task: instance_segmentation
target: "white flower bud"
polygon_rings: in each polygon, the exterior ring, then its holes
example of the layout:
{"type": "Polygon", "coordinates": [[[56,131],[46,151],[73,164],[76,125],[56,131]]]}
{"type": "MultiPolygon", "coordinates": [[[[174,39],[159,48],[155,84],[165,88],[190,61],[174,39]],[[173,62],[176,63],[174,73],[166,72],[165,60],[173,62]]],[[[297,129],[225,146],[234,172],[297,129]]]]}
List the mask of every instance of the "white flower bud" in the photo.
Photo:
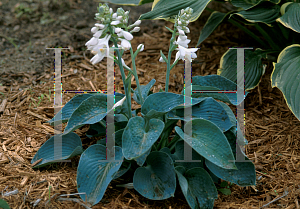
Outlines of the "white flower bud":
{"type": "Polygon", "coordinates": [[[163,58],[161,57],[160,56],[159,62],[165,62],[163,58]]]}
{"type": "Polygon", "coordinates": [[[120,21],[121,20],[124,18],[122,16],[118,16],[116,19],[120,21]]]}
{"type": "Polygon", "coordinates": [[[113,12],[113,9],[111,7],[109,10],[110,14],[114,13],[113,12]]]}
{"type": "Polygon", "coordinates": [[[139,26],[141,24],[141,20],[137,20],[133,25],[134,26],[139,26]]]}
{"type": "Polygon", "coordinates": [[[140,27],[134,27],[134,29],[130,31],[131,33],[135,32],[139,32],[140,31],[140,27]]]}
{"type": "Polygon", "coordinates": [[[187,37],[185,34],[184,36],[180,36],[180,40],[184,41],[188,38],[187,37]]]}
{"type": "Polygon", "coordinates": [[[179,35],[184,36],[185,34],[183,30],[179,29],[178,28],[179,35]]]}
{"type": "Polygon", "coordinates": [[[100,30],[96,32],[93,36],[96,38],[98,38],[102,35],[103,31],[104,30],[100,30]]]}
{"type": "Polygon", "coordinates": [[[112,16],[113,19],[116,19],[117,17],[117,13],[114,13],[112,16]]]}
{"type": "Polygon", "coordinates": [[[105,25],[97,23],[94,25],[100,29],[102,29],[106,26],[105,25]]]}
{"type": "Polygon", "coordinates": [[[127,50],[131,48],[131,45],[129,41],[125,39],[120,39],[121,41],[121,47],[125,48],[123,49],[126,50],[127,50]]]}
{"type": "Polygon", "coordinates": [[[141,46],[140,52],[144,50],[144,44],[139,44],[137,48],[138,50],[141,46]]]}
{"type": "Polygon", "coordinates": [[[181,25],[183,23],[180,21],[178,21],[178,25],[181,25]]]}
{"type": "Polygon", "coordinates": [[[125,15],[128,15],[129,13],[129,11],[127,11],[126,10],[125,15]]]}
{"type": "Polygon", "coordinates": [[[122,33],[125,39],[128,40],[132,40],[133,39],[133,35],[130,33],[126,31],[123,31],[122,33]]]}
{"type": "Polygon", "coordinates": [[[111,25],[116,25],[120,24],[120,21],[118,20],[114,21],[113,22],[112,20],[111,25]]]}
{"type": "Polygon", "coordinates": [[[115,33],[117,33],[117,34],[123,31],[121,28],[115,28],[115,33]]]}
{"type": "Polygon", "coordinates": [[[188,27],[187,28],[186,26],[184,31],[187,33],[190,33],[190,31],[188,27]]]}
{"type": "Polygon", "coordinates": [[[92,29],[91,27],[91,32],[94,33],[95,33],[99,30],[98,29],[97,27],[93,27],[92,29]]]}

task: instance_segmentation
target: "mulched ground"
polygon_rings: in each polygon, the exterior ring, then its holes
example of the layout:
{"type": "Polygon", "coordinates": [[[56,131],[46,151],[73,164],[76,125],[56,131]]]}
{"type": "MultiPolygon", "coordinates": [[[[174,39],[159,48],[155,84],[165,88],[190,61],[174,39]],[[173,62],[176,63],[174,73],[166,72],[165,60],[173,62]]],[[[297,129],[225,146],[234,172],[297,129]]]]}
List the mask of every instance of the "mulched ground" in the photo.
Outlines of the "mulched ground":
{"type": "MultiPolygon", "coordinates": [[[[10,15],[15,14],[13,9],[7,11],[7,8],[14,8],[16,2],[3,0],[0,9],[4,19],[11,22],[0,21],[1,40],[0,104],[7,99],[4,111],[0,116],[0,190],[2,194],[1,198],[5,199],[12,208],[32,208],[35,203],[37,208],[85,208],[80,204],[69,200],[58,201],[57,197],[61,194],[72,194],[77,192],[76,183],[76,173],[79,157],[74,157],[70,163],[59,163],[37,170],[32,169],[30,161],[41,146],[54,132],[53,128],[45,122],[54,116],[53,103],[53,62],[54,56],[44,50],[45,46],[69,46],[72,50],[65,50],[62,59],[63,66],[62,81],[64,90],[75,90],[106,89],[106,60],[95,66],[88,61],[92,56],[83,45],[91,37],[90,28],[93,23],[94,9],[97,4],[93,1],[89,1],[85,4],[79,1],[62,1],[71,7],[66,11],[62,11],[57,1],[45,1],[42,6],[56,22],[43,25],[37,21],[22,20],[10,15]],[[37,31],[31,41],[19,42],[19,48],[14,47],[6,37],[12,37],[18,40],[28,39],[26,35],[26,27],[30,35],[31,25],[37,31]],[[94,8],[80,24],[74,22],[80,17],[71,17],[82,13],[87,7],[94,8]],[[55,18],[54,14],[63,14],[72,20],[55,18]],[[16,191],[7,196],[2,195],[12,191],[16,191]],[[48,32],[56,28],[52,34],[48,32]]],[[[300,128],[300,123],[288,108],[282,94],[278,88],[271,89],[270,78],[272,70],[272,63],[265,62],[268,66],[259,86],[250,92],[245,101],[246,125],[246,137],[249,143],[246,147],[246,154],[255,163],[257,175],[257,185],[252,187],[231,186],[231,195],[225,195],[219,192],[219,196],[215,203],[215,208],[270,208],[294,208],[299,209],[300,189],[300,152],[299,148],[300,128]]],[[[156,83],[151,91],[156,92],[165,87],[165,78],[166,66],[158,61],[160,56],[159,51],[167,52],[170,37],[170,33],[164,27],[164,20],[147,22],[141,25],[142,29],[132,41],[133,49],[140,43],[145,43],[145,50],[138,55],[137,62],[137,68],[141,85],[146,84],[155,77],[156,83]]],[[[201,46],[197,53],[198,57],[193,63],[193,76],[202,75],[216,74],[222,54],[230,47],[256,47],[256,43],[248,36],[230,24],[222,24],[201,46]]],[[[133,190],[116,187],[116,185],[130,182],[130,177],[125,176],[112,182],[106,192],[102,201],[92,208],[189,208],[180,190],[176,191],[175,197],[162,201],[152,201],[143,197],[133,190]]],[[[180,93],[183,87],[184,71],[184,62],[180,62],[171,72],[169,92],[180,93]]],[[[189,46],[195,46],[200,32],[209,13],[204,12],[199,21],[190,24],[192,42],[189,46]]],[[[76,131],[82,138],[84,148],[96,142],[96,138],[90,142],[84,135],[88,127],[84,127],[76,131]]],[[[120,73],[116,67],[116,91],[124,93],[120,73]]],[[[70,100],[74,94],[63,94],[63,104],[70,100]]],[[[131,65],[128,54],[124,56],[127,66],[131,65]]],[[[131,8],[132,13],[138,8],[131,8]]],[[[140,107],[134,103],[133,108],[140,107]]],[[[220,8],[215,5],[209,5],[215,8],[220,8]]],[[[76,195],[69,198],[80,198],[76,195]]],[[[131,84],[135,88],[135,80],[131,84]]],[[[173,24],[167,23],[168,28],[173,24]]]]}

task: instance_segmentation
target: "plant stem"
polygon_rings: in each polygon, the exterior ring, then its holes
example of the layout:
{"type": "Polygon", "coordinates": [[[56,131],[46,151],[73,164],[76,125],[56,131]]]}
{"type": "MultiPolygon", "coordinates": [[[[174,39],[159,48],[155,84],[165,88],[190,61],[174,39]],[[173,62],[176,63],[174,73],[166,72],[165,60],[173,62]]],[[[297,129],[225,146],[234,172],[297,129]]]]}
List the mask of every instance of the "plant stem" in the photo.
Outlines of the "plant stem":
{"type": "Polygon", "coordinates": [[[232,19],[228,19],[228,21],[232,24],[236,26],[245,32],[253,38],[264,47],[267,48],[268,48],[270,47],[266,44],[258,37],[252,32],[248,29],[234,20],[232,19]]]}
{"type": "Polygon", "coordinates": [[[172,50],[173,46],[173,42],[175,41],[176,32],[176,28],[177,24],[176,22],[174,25],[174,30],[172,34],[172,39],[171,37],[170,44],[168,54],[167,70],[166,77],[166,81],[165,92],[168,92],[169,80],[169,76],[171,69],[171,64],[170,66],[171,58],[172,50]]]}
{"type": "MultiPolygon", "coordinates": [[[[120,51],[117,49],[117,51],[116,49],[118,58],[119,64],[119,66],[121,74],[124,87],[126,99],[127,100],[128,114],[129,118],[133,117],[132,116],[131,107],[131,94],[125,86],[125,81],[126,77],[122,63],[120,51]]],[[[118,47],[118,45],[116,39],[113,37],[111,37],[112,40],[116,48],[119,48],[118,47]]],[[[109,26],[109,30],[111,34],[114,34],[112,30],[111,26],[109,26]]]]}
{"type": "Polygon", "coordinates": [[[271,37],[270,37],[268,33],[266,33],[266,31],[262,29],[258,23],[256,24],[255,25],[256,29],[259,31],[268,42],[272,49],[279,50],[280,50],[280,46],[279,48],[278,45],[274,43],[274,42],[271,37]]]}
{"type": "Polygon", "coordinates": [[[130,51],[132,60],[133,74],[135,78],[138,91],[140,99],[141,105],[142,105],[144,101],[142,95],[140,87],[140,85],[136,69],[135,59],[132,48],[130,48],[130,51]]]}

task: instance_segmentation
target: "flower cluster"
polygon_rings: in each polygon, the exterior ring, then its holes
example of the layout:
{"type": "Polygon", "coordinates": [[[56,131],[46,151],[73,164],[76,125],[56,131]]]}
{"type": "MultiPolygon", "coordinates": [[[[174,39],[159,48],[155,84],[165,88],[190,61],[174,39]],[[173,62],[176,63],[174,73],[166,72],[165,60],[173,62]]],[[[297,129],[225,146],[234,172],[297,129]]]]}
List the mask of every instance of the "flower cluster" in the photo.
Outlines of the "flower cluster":
{"type": "Polygon", "coordinates": [[[116,13],[113,13],[112,8],[109,8],[106,4],[104,5],[100,4],[98,8],[99,13],[96,13],[95,19],[101,23],[96,23],[94,27],[92,27],[91,32],[93,33],[93,37],[86,43],[87,49],[91,51],[95,56],[91,60],[92,64],[95,64],[101,61],[103,58],[108,56],[109,42],[110,39],[113,38],[120,43],[119,47],[125,50],[128,50],[132,47],[130,42],[133,38],[132,32],[139,32],[140,28],[138,27],[142,21],[137,20],[134,24],[127,26],[129,17],[129,11],[125,12],[122,8],[118,8],[116,13]],[[126,30],[133,28],[130,32],[126,30]]]}
{"type": "MultiPolygon", "coordinates": [[[[189,33],[190,31],[188,27],[189,21],[193,12],[193,9],[188,7],[189,8],[183,9],[181,10],[178,15],[175,19],[175,28],[178,32],[178,36],[177,41],[174,41],[174,45],[178,47],[175,49],[179,51],[176,54],[175,62],[179,59],[184,60],[187,54],[187,58],[191,61],[192,61],[192,59],[197,58],[196,51],[199,49],[195,48],[188,49],[188,44],[189,44],[191,40],[187,38],[186,33],[189,33]]],[[[165,61],[161,56],[159,60],[161,62],[165,62],[165,61]]]]}

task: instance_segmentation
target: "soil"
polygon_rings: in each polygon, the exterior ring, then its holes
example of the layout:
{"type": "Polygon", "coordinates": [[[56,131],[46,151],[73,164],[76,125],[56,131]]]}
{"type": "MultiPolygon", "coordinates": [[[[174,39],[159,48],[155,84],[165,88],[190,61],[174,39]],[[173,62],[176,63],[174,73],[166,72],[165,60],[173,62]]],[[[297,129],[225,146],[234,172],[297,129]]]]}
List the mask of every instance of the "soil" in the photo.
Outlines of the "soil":
{"type": "MultiPolygon", "coordinates": [[[[32,169],[30,161],[41,146],[54,132],[53,128],[45,122],[54,116],[53,102],[54,51],[45,48],[60,47],[69,47],[69,50],[63,50],[62,59],[62,85],[64,90],[106,90],[106,60],[94,66],[89,61],[92,55],[84,45],[91,37],[90,29],[95,23],[94,17],[98,1],[94,0],[46,0],[42,1],[32,0],[17,1],[0,0],[0,105],[7,98],[6,108],[0,115],[0,191],[4,194],[12,191],[16,193],[0,197],[6,200],[12,208],[85,208],[83,203],[73,202],[80,199],[78,195],[73,195],[62,201],[57,200],[59,194],[76,194],[76,173],[79,157],[73,157],[71,163],[59,163],[40,169],[32,169]]],[[[288,108],[283,96],[279,89],[271,87],[270,80],[272,69],[272,62],[265,62],[268,66],[259,86],[250,91],[245,101],[246,138],[249,142],[245,153],[256,165],[257,181],[256,186],[248,187],[230,186],[231,195],[225,195],[220,192],[214,208],[259,208],[265,205],[265,208],[299,208],[300,190],[300,151],[299,147],[300,123],[288,108]],[[285,192],[289,193],[282,197],[285,192]]],[[[132,41],[132,46],[135,50],[139,43],[145,43],[145,50],[138,55],[136,64],[141,85],[147,84],[154,77],[157,81],[151,91],[156,92],[165,87],[166,66],[158,61],[160,56],[159,50],[167,52],[171,33],[163,26],[173,27],[171,23],[160,20],[142,21],[141,30],[132,41]]],[[[200,45],[201,49],[197,51],[198,58],[193,61],[193,76],[215,74],[220,66],[221,56],[231,47],[259,47],[252,38],[229,23],[225,23],[220,26],[200,45]]],[[[130,178],[125,176],[110,183],[102,201],[91,208],[189,208],[183,195],[178,189],[174,197],[163,201],[154,201],[144,198],[133,189],[116,188],[116,185],[130,182],[130,178]]],[[[170,92],[180,93],[183,88],[184,70],[184,63],[180,61],[170,74],[170,92]]],[[[195,46],[202,28],[210,13],[204,11],[200,18],[191,24],[189,37],[192,41],[190,46],[195,46]]],[[[151,4],[140,7],[122,7],[131,11],[131,22],[135,21],[141,14],[151,10],[151,4]]],[[[84,127],[76,131],[82,138],[84,149],[97,141],[87,139],[84,134],[88,127],[84,127]]],[[[124,93],[120,72],[116,69],[116,91],[124,93]]],[[[226,12],[227,7],[218,3],[210,3],[209,7],[226,12]]],[[[63,94],[63,105],[73,97],[74,93],[63,94]]],[[[124,54],[124,60],[130,67],[129,54],[124,54]]],[[[118,6],[113,5],[114,12],[118,6]]],[[[135,102],[133,108],[139,107],[135,102]]],[[[135,80],[131,86],[135,88],[135,80]]]]}

